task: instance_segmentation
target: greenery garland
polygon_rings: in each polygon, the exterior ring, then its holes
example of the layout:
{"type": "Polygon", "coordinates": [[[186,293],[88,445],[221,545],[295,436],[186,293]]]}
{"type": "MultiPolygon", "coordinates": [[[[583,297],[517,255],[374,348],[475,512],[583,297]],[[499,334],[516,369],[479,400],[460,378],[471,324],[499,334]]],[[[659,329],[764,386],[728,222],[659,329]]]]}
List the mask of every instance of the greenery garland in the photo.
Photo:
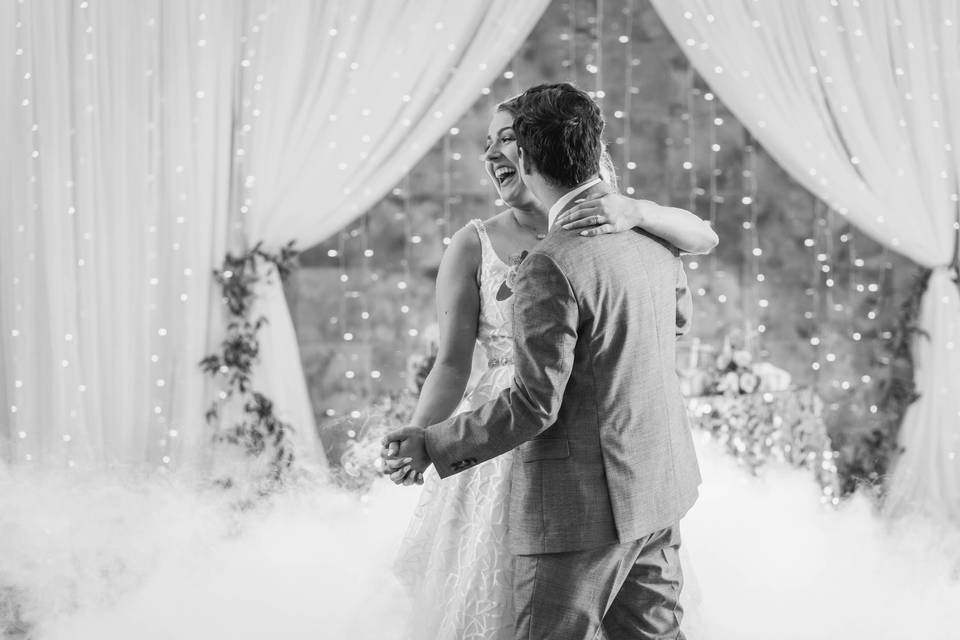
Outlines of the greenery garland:
{"type": "MultiPolygon", "coordinates": [[[[213,378],[222,380],[224,385],[217,399],[212,402],[205,415],[207,423],[218,427],[215,439],[242,446],[247,454],[258,458],[269,449],[271,453],[269,479],[278,482],[295,460],[288,436],[294,427],[274,416],[272,400],[252,387],[251,379],[254,365],[258,362],[260,345],[257,334],[267,321],[266,317],[251,318],[256,285],[261,279],[270,277],[273,270],[284,282],[295,267],[298,253],[291,240],[276,253],[265,252],[260,242],[238,257],[227,252],[221,268],[213,271],[214,278],[222,289],[223,299],[229,314],[226,336],[222,342],[220,351],[206,356],[198,363],[202,370],[213,378]],[[243,416],[234,425],[220,425],[221,409],[227,402],[238,402],[243,406],[243,416]]],[[[232,486],[232,480],[217,481],[227,487],[232,486]]]]}
{"type": "Polygon", "coordinates": [[[852,451],[840,464],[840,474],[843,479],[842,494],[847,495],[864,486],[870,487],[870,492],[881,502],[885,496],[887,489],[885,482],[894,460],[902,451],[898,443],[898,435],[908,407],[919,398],[914,379],[914,365],[913,346],[918,336],[930,338],[918,325],[922,300],[927,289],[932,270],[922,267],[912,281],[906,297],[901,303],[891,335],[883,344],[884,356],[877,362],[885,367],[883,375],[878,378],[874,387],[878,417],[873,426],[852,443],[852,451]]]}

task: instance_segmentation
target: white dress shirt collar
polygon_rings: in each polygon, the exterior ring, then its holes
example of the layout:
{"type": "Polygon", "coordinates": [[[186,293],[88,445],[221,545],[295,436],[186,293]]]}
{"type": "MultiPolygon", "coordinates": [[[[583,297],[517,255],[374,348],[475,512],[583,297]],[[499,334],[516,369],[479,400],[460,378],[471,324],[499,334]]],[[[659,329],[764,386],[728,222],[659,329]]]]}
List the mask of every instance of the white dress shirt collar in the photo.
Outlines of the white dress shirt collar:
{"type": "Polygon", "coordinates": [[[597,177],[577,187],[563,195],[550,209],[548,213],[548,229],[552,228],[557,216],[563,211],[567,204],[573,200],[576,196],[590,188],[601,182],[601,178],[597,177]]]}

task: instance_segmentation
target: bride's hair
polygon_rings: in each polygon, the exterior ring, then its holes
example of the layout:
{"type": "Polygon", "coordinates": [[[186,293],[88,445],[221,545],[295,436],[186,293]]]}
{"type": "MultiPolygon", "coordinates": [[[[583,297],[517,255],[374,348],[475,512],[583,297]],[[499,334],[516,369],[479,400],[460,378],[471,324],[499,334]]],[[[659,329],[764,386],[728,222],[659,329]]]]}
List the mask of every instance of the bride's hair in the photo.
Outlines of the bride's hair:
{"type": "MultiPolygon", "coordinates": [[[[599,159],[599,177],[616,191],[619,191],[618,180],[615,167],[611,157],[607,150],[606,145],[603,145],[599,159]]],[[[515,118],[519,115],[521,100],[524,94],[520,94],[504,101],[497,105],[496,110],[506,112],[515,118]]]]}
{"type": "Polygon", "coordinates": [[[619,192],[618,180],[615,167],[611,157],[605,145],[604,145],[599,158],[599,174],[600,178],[616,191],[619,192]]]}

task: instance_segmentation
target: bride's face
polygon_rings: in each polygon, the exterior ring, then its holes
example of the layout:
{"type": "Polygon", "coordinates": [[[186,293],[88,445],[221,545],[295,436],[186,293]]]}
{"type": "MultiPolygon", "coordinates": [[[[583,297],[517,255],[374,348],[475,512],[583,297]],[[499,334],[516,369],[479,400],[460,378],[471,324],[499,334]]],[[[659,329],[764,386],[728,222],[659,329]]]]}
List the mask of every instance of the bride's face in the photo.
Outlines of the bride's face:
{"type": "Polygon", "coordinates": [[[516,137],[513,127],[513,116],[507,111],[499,110],[494,113],[488,128],[485,151],[483,158],[485,169],[495,185],[501,199],[510,206],[525,208],[536,203],[536,198],[524,184],[519,173],[519,158],[516,137]]]}

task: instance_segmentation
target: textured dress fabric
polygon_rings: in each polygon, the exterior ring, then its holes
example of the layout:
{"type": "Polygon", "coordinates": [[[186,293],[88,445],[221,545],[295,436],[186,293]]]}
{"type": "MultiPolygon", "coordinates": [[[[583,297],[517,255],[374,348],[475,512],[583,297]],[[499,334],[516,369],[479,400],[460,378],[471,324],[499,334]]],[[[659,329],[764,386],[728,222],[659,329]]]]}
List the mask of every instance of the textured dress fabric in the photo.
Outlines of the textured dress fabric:
{"type": "MultiPolygon", "coordinates": [[[[412,611],[406,634],[411,640],[502,640],[514,637],[514,617],[512,603],[512,556],[507,546],[507,515],[512,455],[508,453],[443,481],[432,467],[427,471],[420,500],[404,537],[395,566],[396,573],[412,596],[412,611]]],[[[485,367],[470,386],[457,412],[473,410],[494,398],[513,380],[512,297],[505,297],[501,290],[512,269],[495,254],[482,221],[474,220],[470,223],[476,230],[481,241],[480,300],[477,343],[482,352],[485,367]]]]}

